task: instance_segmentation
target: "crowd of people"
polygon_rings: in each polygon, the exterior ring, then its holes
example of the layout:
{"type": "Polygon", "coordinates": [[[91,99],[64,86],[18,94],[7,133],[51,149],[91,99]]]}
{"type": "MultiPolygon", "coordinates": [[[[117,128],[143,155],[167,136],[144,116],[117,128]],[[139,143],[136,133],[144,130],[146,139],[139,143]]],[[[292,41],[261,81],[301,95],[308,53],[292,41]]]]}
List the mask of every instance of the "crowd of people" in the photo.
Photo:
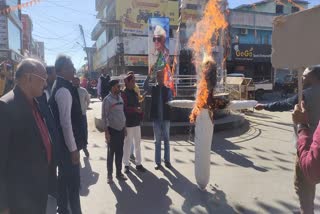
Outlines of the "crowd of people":
{"type": "Polygon", "coordinates": [[[54,67],[45,67],[40,61],[30,58],[25,59],[19,64],[15,73],[15,88],[0,98],[0,125],[1,129],[0,136],[1,140],[0,147],[0,214],[7,214],[11,213],[16,214],[25,213],[30,214],[42,214],[46,212],[48,194],[57,198],[57,212],[62,214],[69,213],[69,206],[72,214],[81,214],[79,189],[80,185],[80,156],[79,151],[83,150],[87,158],[89,154],[87,148],[88,141],[86,113],[90,100],[88,92],[79,86],[79,79],[75,77],[75,69],[71,60],[68,56],[61,55],[57,57],[54,67]]]}
{"type": "MultiPolygon", "coordinates": [[[[40,61],[30,58],[25,59],[19,64],[15,73],[15,87],[0,98],[0,191],[0,214],[42,214],[46,212],[47,199],[49,194],[57,199],[57,213],[62,214],[78,214],[82,213],[80,202],[80,153],[82,149],[86,157],[90,155],[87,148],[88,142],[88,129],[86,113],[90,103],[90,94],[80,86],[80,79],[75,76],[75,69],[70,57],[61,55],[56,58],[55,66],[45,67],[40,61]]],[[[139,172],[147,171],[142,164],[140,142],[141,144],[141,129],[140,125],[144,115],[141,107],[141,103],[147,93],[151,93],[152,101],[151,114],[154,121],[154,127],[156,139],[156,152],[155,157],[156,169],[161,168],[161,139],[164,139],[165,149],[165,166],[171,169],[169,141],[169,108],[167,103],[172,97],[170,89],[163,85],[163,73],[158,71],[157,78],[158,85],[150,87],[148,79],[145,83],[146,94],[141,95],[133,72],[129,72],[124,80],[125,87],[122,91],[118,80],[111,80],[105,69],[98,81],[98,94],[102,102],[102,117],[105,127],[105,139],[108,146],[107,161],[108,183],[112,183],[113,163],[115,158],[116,176],[119,180],[127,180],[126,176],[122,172],[122,162],[125,167],[124,173],[130,173],[130,157],[134,156],[136,168],[139,172]]]]}
{"type": "MultiPolygon", "coordinates": [[[[62,214],[70,213],[75,214],[82,213],[79,193],[80,189],[80,150],[84,152],[85,156],[89,158],[88,143],[88,129],[86,113],[90,103],[90,96],[86,90],[80,86],[80,79],[75,76],[75,69],[70,57],[61,55],[56,58],[55,66],[45,67],[40,61],[29,58],[25,59],[19,64],[15,73],[15,87],[0,98],[0,214],[44,214],[46,210],[48,195],[54,196],[57,200],[57,213],[62,214]]],[[[140,104],[147,94],[151,94],[150,118],[153,122],[153,128],[155,140],[155,170],[161,169],[161,143],[164,142],[164,164],[168,169],[172,168],[170,157],[170,109],[168,102],[173,99],[172,91],[164,83],[164,75],[163,71],[156,72],[156,85],[150,85],[150,75],[144,82],[144,92],[142,96],[136,83],[134,73],[129,71],[124,79],[125,88],[121,88],[120,81],[107,75],[107,71],[103,69],[98,85],[98,95],[102,102],[102,116],[105,140],[107,144],[107,180],[108,184],[113,184],[113,167],[115,162],[115,174],[117,179],[123,181],[127,180],[126,174],[131,173],[130,158],[134,156],[135,169],[143,174],[147,169],[142,165],[141,142],[141,122],[145,116],[140,104]]],[[[257,104],[256,110],[285,111],[293,110],[292,118],[296,128],[297,142],[297,158],[295,170],[295,189],[300,201],[301,213],[314,213],[315,185],[320,182],[320,127],[319,123],[320,117],[320,67],[312,67],[305,70],[303,77],[304,88],[302,104],[297,102],[299,97],[295,96],[286,100],[268,104],[257,104]]]]}

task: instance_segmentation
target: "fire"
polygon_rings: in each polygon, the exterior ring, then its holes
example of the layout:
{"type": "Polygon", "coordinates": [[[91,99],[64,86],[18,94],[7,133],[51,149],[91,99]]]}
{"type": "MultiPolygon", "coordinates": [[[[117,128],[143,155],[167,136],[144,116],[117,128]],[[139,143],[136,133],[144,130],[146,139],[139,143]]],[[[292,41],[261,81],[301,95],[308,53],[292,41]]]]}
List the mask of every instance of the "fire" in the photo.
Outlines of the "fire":
{"type": "Polygon", "coordinates": [[[221,0],[209,0],[204,10],[202,19],[197,23],[195,31],[188,41],[189,48],[193,49],[194,53],[196,67],[199,78],[197,85],[197,94],[195,106],[189,118],[191,123],[194,123],[202,108],[208,108],[208,100],[210,93],[212,96],[213,89],[207,84],[210,84],[207,78],[208,72],[212,71],[212,67],[215,66],[215,63],[211,56],[212,56],[213,48],[217,45],[217,41],[219,37],[220,30],[228,27],[228,23],[222,10],[222,8],[227,1],[221,0]],[[203,64],[201,69],[199,69],[202,60],[203,58],[203,64]]]}
{"type": "Polygon", "coordinates": [[[208,101],[213,94],[212,95],[214,86],[215,88],[216,80],[216,68],[215,63],[212,58],[213,57],[204,56],[204,61],[202,65],[202,71],[200,75],[200,79],[198,83],[197,90],[196,102],[194,107],[189,118],[191,123],[195,122],[196,118],[200,113],[201,109],[210,107],[210,105],[208,101]]]}

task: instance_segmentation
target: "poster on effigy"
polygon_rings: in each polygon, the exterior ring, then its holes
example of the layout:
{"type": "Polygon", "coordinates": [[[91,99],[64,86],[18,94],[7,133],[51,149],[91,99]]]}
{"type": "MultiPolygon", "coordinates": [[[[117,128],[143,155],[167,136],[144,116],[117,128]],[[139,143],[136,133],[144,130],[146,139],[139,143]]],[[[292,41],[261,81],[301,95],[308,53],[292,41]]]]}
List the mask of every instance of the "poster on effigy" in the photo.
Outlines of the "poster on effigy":
{"type": "Polygon", "coordinates": [[[153,80],[155,77],[155,75],[157,71],[162,71],[168,64],[170,67],[169,45],[169,35],[170,23],[169,18],[165,17],[158,17],[154,18],[149,18],[148,44],[148,56],[149,72],[153,80]]]}
{"type": "Polygon", "coordinates": [[[172,64],[170,58],[169,45],[169,41],[170,19],[167,17],[160,17],[158,18],[149,18],[148,44],[148,55],[149,73],[151,80],[155,80],[157,72],[163,71],[164,77],[164,85],[171,89],[174,96],[176,95],[175,90],[173,76],[171,68],[172,64]]]}

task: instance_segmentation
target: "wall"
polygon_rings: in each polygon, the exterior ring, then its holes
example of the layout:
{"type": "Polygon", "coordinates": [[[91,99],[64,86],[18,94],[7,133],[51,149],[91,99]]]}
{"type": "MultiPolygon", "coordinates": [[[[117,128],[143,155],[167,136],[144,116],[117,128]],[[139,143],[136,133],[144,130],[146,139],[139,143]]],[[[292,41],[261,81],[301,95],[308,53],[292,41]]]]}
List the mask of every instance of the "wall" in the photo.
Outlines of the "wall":
{"type": "MultiPolygon", "coordinates": [[[[233,39],[236,36],[234,35],[238,35],[240,44],[271,44],[272,31],[270,30],[256,30],[256,32],[252,29],[248,29],[248,34],[246,35],[241,35],[240,32],[240,28],[232,28],[230,33],[231,33],[233,39]],[[267,43],[265,43],[264,38],[265,37],[267,37],[267,43]]],[[[232,41],[235,42],[235,40],[232,41]]]]}

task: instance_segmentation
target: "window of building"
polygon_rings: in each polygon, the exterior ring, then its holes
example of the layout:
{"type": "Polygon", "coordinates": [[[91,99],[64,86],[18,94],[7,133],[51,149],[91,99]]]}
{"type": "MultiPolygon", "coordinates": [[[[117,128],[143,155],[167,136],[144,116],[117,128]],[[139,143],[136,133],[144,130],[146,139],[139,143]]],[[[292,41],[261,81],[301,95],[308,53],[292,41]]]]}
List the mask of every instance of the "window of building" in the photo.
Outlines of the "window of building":
{"type": "Polygon", "coordinates": [[[301,10],[297,7],[293,6],[291,9],[292,14],[293,13],[298,12],[301,10]]]}
{"type": "Polygon", "coordinates": [[[9,45],[9,49],[11,49],[17,52],[17,53],[21,53],[21,31],[9,18],[8,20],[8,35],[9,45]]]}
{"type": "Polygon", "coordinates": [[[102,33],[101,34],[98,38],[96,42],[96,46],[98,50],[104,46],[107,42],[107,38],[106,31],[102,31],[104,32],[102,33]]]}
{"type": "Polygon", "coordinates": [[[276,8],[276,14],[283,14],[284,10],[284,6],[282,5],[278,5],[277,3],[276,8]]]}
{"type": "Polygon", "coordinates": [[[199,5],[195,4],[186,4],[186,9],[188,9],[197,10],[199,7],[199,5]]]}
{"type": "Polygon", "coordinates": [[[267,45],[268,43],[269,45],[269,35],[264,35],[263,38],[263,44],[267,45]]]}

